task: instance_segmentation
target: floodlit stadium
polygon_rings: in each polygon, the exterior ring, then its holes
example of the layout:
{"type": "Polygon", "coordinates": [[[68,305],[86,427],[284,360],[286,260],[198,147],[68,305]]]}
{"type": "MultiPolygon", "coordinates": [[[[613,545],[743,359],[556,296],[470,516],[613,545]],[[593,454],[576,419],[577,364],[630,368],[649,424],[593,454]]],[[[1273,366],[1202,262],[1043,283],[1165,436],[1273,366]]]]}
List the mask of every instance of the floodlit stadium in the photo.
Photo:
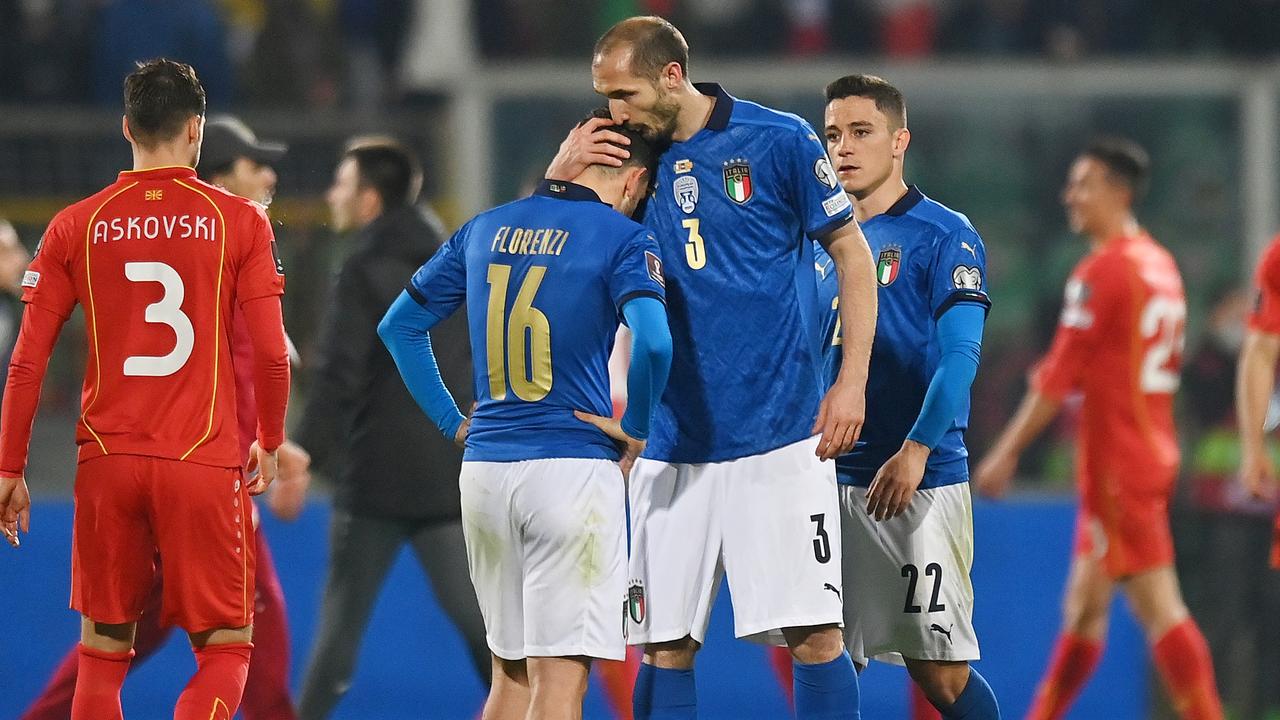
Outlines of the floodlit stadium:
{"type": "MultiPolygon", "coordinates": [[[[32,355],[41,295],[100,251],[165,239],[211,243],[220,236],[189,211],[146,208],[174,200],[155,189],[113,216],[109,199],[74,234],[53,220],[167,154],[124,82],[140,62],[162,58],[190,64],[206,99],[200,163],[191,174],[180,154],[175,183],[205,181],[257,202],[275,242],[259,238],[259,269],[288,277],[280,297],[292,382],[277,482],[235,518],[236,551],[258,563],[252,658],[237,716],[247,720],[435,720],[505,717],[484,713],[499,634],[476,570],[518,540],[496,536],[465,515],[469,464],[616,458],[636,389],[632,358],[645,327],[625,308],[642,294],[670,310],[670,379],[651,432],[674,422],[679,438],[649,436],[671,467],[704,467],[757,453],[688,449],[752,434],[786,400],[783,382],[747,385],[798,371],[783,353],[721,348],[694,382],[680,344],[750,327],[750,343],[767,347],[796,330],[848,366],[852,267],[877,291],[879,342],[893,322],[926,333],[902,349],[921,378],[878,377],[887,345],[872,344],[864,437],[905,409],[907,422],[874,466],[916,441],[942,361],[934,333],[955,306],[990,308],[976,321],[975,375],[938,430],[957,456],[940,488],[926,483],[896,512],[925,513],[953,481],[964,495],[950,560],[970,570],[975,658],[1004,718],[1280,719],[1276,357],[1280,356],[1280,267],[1272,298],[1268,248],[1280,241],[1280,4],[1227,0],[5,0],[0,2],[0,355],[21,387],[8,387],[0,414],[0,718],[70,718],[75,676],[105,672],[76,652],[82,625],[72,599],[74,542],[92,544],[104,516],[86,517],[76,473],[99,455],[146,455],[136,449],[111,452],[84,375],[124,364],[123,376],[184,377],[179,373],[203,328],[182,307],[182,279],[130,254],[121,287],[155,286],[146,300],[111,291],[97,304],[137,303],[144,333],[101,325],[81,306],[67,318],[51,354],[32,355]],[[556,204],[580,191],[635,216],[661,253],[638,244],[629,291],[605,298],[607,328],[624,318],[612,357],[597,353],[602,430],[562,432],[510,404],[551,403],[567,357],[547,293],[564,293],[563,322],[593,319],[589,281],[519,277],[521,264],[577,257],[571,220],[530,221],[481,238],[497,254],[470,291],[511,293],[445,320],[435,293],[454,279],[429,260],[476,215],[533,196],[556,204]],[[684,34],[689,62],[665,62],[639,93],[687,91],[635,194],[626,171],[601,171],[595,186],[583,118],[629,113],[631,136],[646,144],[655,138],[635,115],[641,101],[603,74],[611,45],[596,42],[620,20],[662,16],[684,34]],[[698,306],[698,278],[768,293],[769,269],[752,265],[763,241],[729,210],[801,206],[774,158],[796,153],[771,139],[769,123],[794,123],[821,156],[798,161],[799,176],[832,197],[816,197],[817,224],[798,218],[777,271],[802,286],[785,315],[770,315],[742,298],[698,306]],[[828,84],[850,74],[882,77],[905,98],[904,125],[881,101],[866,105],[894,144],[902,188],[853,190],[872,150],[845,150],[828,84]],[[924,202],[952,210],[972,225],[961,250],[917,262],[880,228],[924,202]],[[1151,237],[1177,262],[1173,281],[1135,260],[1128,287],[1160,295],[1110,295],[1113,240],[1151,237]],[[505,401],[541,456],[470,455],[505,401]],[[1098,422],[1095,396],[1138,377],[1126,426],[1098,422]],[[430,325],[431,373],[396,347],[396,320],[430,325]],[[856,216],[870,263],[814,248],[856,216]],[[1171,402],[1177,447],[1152,449],[1170,484],[1156,489],[1145,453],[1171,402]],[[119,359],[94,344],[113,332],[159,334],[119,359]],[[1110,604],[1083,601],[1080,558],[1116,593],[1110,604]],[[6,495],[24,475],[31,529],[4,515],[6,495]],[[756,109],[735,150],[698,149],[756,109]],[[749,409],[714,434],[688,418],[723,417],[721,407],[749,409]],[[1089,161],[1123,208],[1087,194],[1089,161]],[[904,320],[890,290],[929,298],[904,320]],[[423,398],[446,387],[462,415],[423,398]],[[1173,565],[1160,553],[1166,500],[1173,565]],[[568,447],[591,434],[604,450],[580,454],[568,447]],[[706,403],[708,412],[664,412],[665,404],[706,403]],[[714,266],[741,243],[732,273],[714,266]]],[[[804,692],[786,649],[735,638],[734,599],[778,590],[734,587],[734,557],[709,565],[729,576],[707,596],[706,641],[696,655],[697,718],[752,719],[806,716],[804,692]]],[[[197,665],[185,633],[167,620],[178,590],[144,584],[133,664],[121,655],[123,717],[169,718],[197,665]]],[[[929,641],[964,644],[941,565],[886,549],[896,568],[876,587],[929,641]]],[[[218,315],[227,447],[270,440],[249,332],[218,315]]],[[[591,665],[581,718],[645,720],[659,715],[665,681],[646,680],[641,647],[591,665]],[[655,702],[632,707],[637,674],[655,702]]],[[[942,713],[900,664],[875,660],[857,675],[861,719],[993,717],[942,713]]],[[[653,575],[626,575],[608,623],[665,617],[653,575]]],[[[804,561],[840,556],[838,533],[806,510],[799,545],[804,561]]],[[[598,587],[603,573],[597,540],[584,541],[567,577],[598,587]]],[[[844,587],[812,583],[818,597],[850,602],[846,549],[844,587]]],[[[170,419],[172,396],[125,398],[170,419]]],[[[702,535],[668,551],[692,566],[702,535]]],[[[76,583],[133,579],[123,566],[76,583]]],[[[118,431],[149,434],[148,409],[118,431]]]]}

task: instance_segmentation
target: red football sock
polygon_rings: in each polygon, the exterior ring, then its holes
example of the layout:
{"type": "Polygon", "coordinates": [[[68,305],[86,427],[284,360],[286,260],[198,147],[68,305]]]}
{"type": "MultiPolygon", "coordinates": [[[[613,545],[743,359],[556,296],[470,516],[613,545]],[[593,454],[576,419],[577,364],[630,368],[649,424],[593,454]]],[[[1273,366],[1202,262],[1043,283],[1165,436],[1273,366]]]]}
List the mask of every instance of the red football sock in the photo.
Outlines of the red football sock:
{"type": "Polygon", "coordinates": [[[194,650],[198,669],[180,696],[174,711],[174,720],[231,720],[238,709],[245,685],[253,645],[249,643],[231,643],[205,646],[194,650]]]}
{"type": "Polygon", "coordinates": [[[1103,649],[1103,643],[1071,633],[1064,633],[1059,636],[1048,668],[1040,683],[1032,706],[1026,716],[1026,720],[1056,720],[1064,715],[1081,691],[1099,662],[1103,649]]]}
{"type": "Polygon", "coordinates": [[[120,693],[134,653],[132,649],[126,652],[114,653],[89,648],[81,644],[78,649],[78,671],[71,711],[71,720],[122,720],[123,716],[120,698],[120,693]]]}
{"type": "Polygon", "coordinates": [[[1163,635],[1152,647],[1155,664],[1170,694],[1175,708],[1181,717],[1190,720],[1221,720],[1224,715],[1215,680],[1210,651],[1204,636],[1193,619],[1188,618],[1163,635]]]}

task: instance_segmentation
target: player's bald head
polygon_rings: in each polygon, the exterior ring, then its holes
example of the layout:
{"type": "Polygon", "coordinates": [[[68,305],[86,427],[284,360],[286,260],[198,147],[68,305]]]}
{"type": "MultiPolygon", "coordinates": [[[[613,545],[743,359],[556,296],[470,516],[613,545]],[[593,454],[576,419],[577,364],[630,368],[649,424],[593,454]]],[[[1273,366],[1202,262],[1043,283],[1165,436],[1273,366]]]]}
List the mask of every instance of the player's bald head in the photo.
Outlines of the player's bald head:
{"type": "Polygon", "coordinates": [[[602,35],[595,45],[593,57],[597,59],[615,51],[630,50],[630,73],[638,78],[656,79],[669,64],[675,62],[680,68],[682,76],[688,77],[688,45],[680,31],[665,19],[655,16],[637,16],[618,22],[602,35]]]}
{"type": "Polygon", "coordinates": [[[123,87],[125,115],[131,135],[140,146],[149,147],[172,139],[181,134],[190,118],[204,116],[206,107],[205,92],[192,67],[184,63],[161,58],[138,63],[137,68],[125,78],[123,87]]]}

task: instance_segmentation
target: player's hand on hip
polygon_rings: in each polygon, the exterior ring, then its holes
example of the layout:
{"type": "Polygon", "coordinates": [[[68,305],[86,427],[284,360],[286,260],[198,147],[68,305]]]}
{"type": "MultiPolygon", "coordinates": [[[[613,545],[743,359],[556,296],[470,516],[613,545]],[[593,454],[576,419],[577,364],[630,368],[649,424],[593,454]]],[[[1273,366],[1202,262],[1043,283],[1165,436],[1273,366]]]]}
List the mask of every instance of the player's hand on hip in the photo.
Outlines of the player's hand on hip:
{"type": "Polygon", "coordinates": [[[1015,454],[1000,450],[994,450],[987,455],[978,466],[973,475],[974,484],[980,494],[989,497],[998,498],[1004,496],[1010,488],[1017,468],[1018,458],[1015,454]]]}
{"type": "Polygon", "coordinates": [[[587,167],[597,164],[613,167],[621,167],[623,160],[631,155],[629,151],[614,144],[626,146],[631,140],[608,128],[615,123],[609,118],[591,118],[580,126],[572,129],[561,145],[543,177],[553,180],[571,180],[583,172],[587,167]]]}
{"type": "Polygon", "coordinates": [[[595,426],[615,441],[621,454],[619,465],[623,473],[624,477],[628,477],[632,466],[645,446],[645,441],[634,438],[628,435],[621,427],[620,421],[616,419],[575,410],[574,414],[577,419],[595,426]]]}
{"type": "Polygon", "coordinates": [[[311,458],[305,449],[293,442],[287,440],[277,449],[279,477],[273,484],[267,496],[266,503],[269,509],[278,517],[287,521],[295,520],[300,514],[304,506],[311,478],[309,470],[311,458]]]}
{"type": "Polygon", "coordinates": [[[20,545],[18,532],[29,532],[30,504],[30,495],[24,477],[0,478],[0,532],[8,543],[15,548],[20,545]]]}
{"type": "Polygon", "coordinates": [[[454,443],[460,448],[465,448],[466,439],[469,433],[471,422],[471,418],[467,417],[459,427],[454,436],[454,443]]]}
{"type": "Polygon", "coordinates": [[[1240,472],[1241,484],[1252,498],[1260,500],[1273,500],[1276,496],[1276,474],[1269,457],[1264,450],[1260,452],[1251,452],[1247,451],[1243,454],[1240,472]]]}
{"type": "Polygon", "coordinates": [[[248,478],[247,490],[250,495],[258,495],[264,492],[276,478],[278,471],[278,450],[266,452],[255,439],[250,449],[248,460],[245,467],[245,473],[248,478]]]}
{"type": "Polygon", "coordinates": [[[825,460],[833,459],[847,453],[852,450],[861,432],[865,417],[865,394],[863,388],[837,381],[827,392],[820,405],[817,419],[812,429],[812,433],[820,433],[821,437],[816,452],[819,457],[825,460]]]}
{"type": "Polygon", "coordinates": [[[928,447],[909,439],[878,471],[866,493],[868,515],[879,521],[888,520],[905,512],[922,480],[930,452],[928,447]]]}

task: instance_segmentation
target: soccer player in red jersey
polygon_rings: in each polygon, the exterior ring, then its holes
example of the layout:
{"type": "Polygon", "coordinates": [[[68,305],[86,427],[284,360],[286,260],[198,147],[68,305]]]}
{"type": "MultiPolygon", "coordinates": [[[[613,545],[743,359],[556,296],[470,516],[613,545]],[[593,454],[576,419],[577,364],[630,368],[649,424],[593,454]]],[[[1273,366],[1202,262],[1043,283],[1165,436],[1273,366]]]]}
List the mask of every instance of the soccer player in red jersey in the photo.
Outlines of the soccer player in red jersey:
{"type": "Polygon", "coordinates": [[[1180,459],[1173,416],[1173,394],[1178,389],[1186,310],[1182,281],[1173,257],[1141,228],[1132,211],[1148,180],[1148,157],[1139,146],[1124,140],[1103,140],[1085,148],[1072,165],[1063,196],[1072,230],[1087,237],[1092,250],[1077,266],[1068,280],[1060,323],[1051,348],[1032,375],[1030,391],[974,477],[981,492],[999,497],[1008,489],[1021,452],[1053,419],[1066,396],[1076,390],[1083,394],[1076,463],[1080,497],[1075,547],[1064,605],[1064,627],[1028,717],[1037,720],[1063,717],[1101,657],[1112,595],[1117,586],[1127,596],[1152,648],[1156,666],[1181,717],[1201,720],[1223,717],[1207,643],[1183,602],[1175,570],[1168,507],[1180,459]]]}
{"type": "Polygon", "coordinates": [[[284,281],[273,255],[271,228],[260,206],[198,180],[194,171],[204,128],[205,94],[189,65],[158,59],[141,65],[125,79],[123,133],[133,147],[134,168],[102,191],[60,212],[52,221],[23,280],[26,307],[0,414],[0,520],[13,545],[29,525],[30,499],[23,476],[32,423],[47,362],[63,323],[78,303],[84,308],[89,353],[77,437],[79,460],[76,481],[71,605],[84,616],[72,720],[121,719],[120,690],[130,663],[136,625],[153,584],[157,551],[166,560],[161,622],[183,627],[190,635],[198,669],[176,703],[175,720],[231,719],[240,703],[251,652],[255,562],[249,496],[263,492],[276,475],[276,450],[283,441],[289,370],[279,299],[284,281]],[[254,348],[254,385],[259,423],[247,470],[258,474],[247,480],[241,468],[229,321],[236,312],[243,314],[254,348]]]}
{"type": "MultiPolygon", "coordinates": [[[[1255,279],[1257,299],[1248,319],[1248,330],[1238,362],[1236,393],[1236,411],[1240,428],[1242,452],[1240,478],[1246,490],[1257,499],[1274,500],[1276,496],[1276,475],[1265,444],[1265,424],[1274,389],[1277,362],[1280,358],[1280,236],[1276,236],[1264,253],[1257,269],[1255,279]]],[[[1280,513],[1275,522],[1270,559],[1271,566],[1280,570],[1280,513]]]]}
{"type": "MultiPolygon", "coordinates": [[[[254,646],[240,710],[246,720],[293,720],[297,717],[289,693],[290,648],[283,592],[264,533],[254,532],[256,552],[254,646]]],[[[207,120],[198,168],[200,179],[267,207],[274,196],[277,177],[272,165],[284,155],[285,145],[259,141],[249,128],[236,118],[226,116],[207,120]]],[[[235,376],[240,447],[245,460],[257,433],[256,400],[253,389],[253,345],[242,313],[233,314],[231,348],[235,376]]],[[[309,454],[288,439],[278,448],[279,472],[266,497],[266,505],[285,521],[295,519],[302,509],[309,480],[309,454]]],[[[65,720],[70,715],[78,668],[79,650],[73,646],[53,673],[44,690],[21,716],[19,720],[65,720]]],[[[173,627],[161,624],[163,591],[160,568],[136,629],[131,672],[166,643],[173,627]]]]}

